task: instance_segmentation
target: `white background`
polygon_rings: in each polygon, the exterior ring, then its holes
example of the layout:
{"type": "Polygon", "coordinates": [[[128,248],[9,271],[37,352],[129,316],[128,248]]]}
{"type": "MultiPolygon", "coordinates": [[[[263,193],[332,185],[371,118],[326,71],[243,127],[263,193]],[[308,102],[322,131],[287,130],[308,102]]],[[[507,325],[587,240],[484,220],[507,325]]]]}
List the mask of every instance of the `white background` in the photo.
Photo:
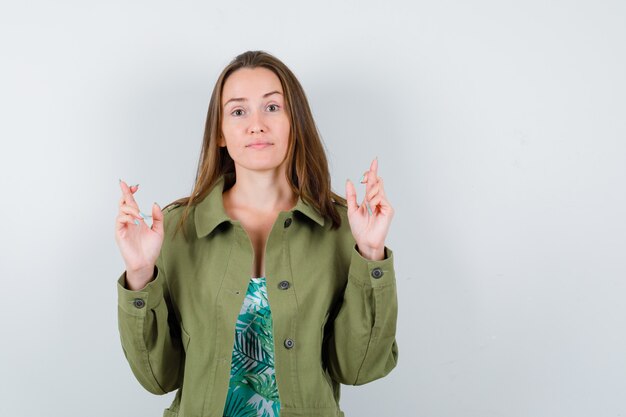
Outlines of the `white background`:
{"type": "Polygon", "coordinates": [[[134,378],[119,346],[115,281],[125,268],[112,234],[119,195],[118,178],[141,185],[136,199],[147,209],[154,200],[162,206],[191,192],[209,99],[217,75],[234,56],[246,50],[264,49],[286,62],[303,84],[328,151],[335,190],[343,195],[346,177],[356,182],[376,155],[391,204],[397,209],[387,242],[395,253],[400,309],[398,325],[399,365],[388,377],[360,387],[343,387],[341,404],[347,416],[502,417],[533,416],[626,416],[626,194],[626,3],[619,1],[355,1],[275,2],[35,1],[0,4],[0,112],[1,259],[0,416],[128,417],[159,416],[174,396],[149,395],[134,378]]]}

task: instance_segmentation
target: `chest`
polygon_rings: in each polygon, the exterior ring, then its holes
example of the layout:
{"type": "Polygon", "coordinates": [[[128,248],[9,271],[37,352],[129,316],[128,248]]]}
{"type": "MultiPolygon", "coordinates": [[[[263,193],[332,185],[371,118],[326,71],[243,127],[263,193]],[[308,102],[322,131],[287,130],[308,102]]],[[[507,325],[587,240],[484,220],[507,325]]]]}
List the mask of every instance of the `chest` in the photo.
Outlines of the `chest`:
{"type": "Polygon", "coordinates": [[[265,245],[275,220],[275,216],[262,219],[241,219],[240,222],[250,241],[256,253],[258,249],[262,249],[265,245]]]}
{"type": "Polygon", "coordinates": [[[252,276],[257,277],[265,276],[265,255],[268,238],[274,224],[278,216],[278,212],[266,214],[257,213],[239,210],[231,210],[229,214],[230,217],[239,221],[248,238],[253,249],[253,261],[251,267],[251,272],[252,276]]]}
{"type": "MultiPolygon", "coordinates": [[[[177,279],[171,283],[171,291],[179,293],[176,297],[181,304],[199,309],[199,315],[207,315],[206,309],[216,302],[223,308],[234,309],[228,315],[238,313],[251,277],[251,265],[256,269],[256,277],[266,276],[269,299],[284,308],[295,301],[296,291],[299,307],[304,311],[313,312],[312,305],[331,304],[333,300],[344,287],[348,276],[349,258],[349,246],[340,245],[340,241],[333,239],[325,239],[325,235],[314,233],[313,225],[304,225],[289,218],[285,213],[268,226],[257,229],[237,223],[227,226],[207,239],[196,241],[192,247],[183,247],[166,260],[172,277],[177,279]]],[[[295,312],[289,310],[288,317],[295,312]]]]}

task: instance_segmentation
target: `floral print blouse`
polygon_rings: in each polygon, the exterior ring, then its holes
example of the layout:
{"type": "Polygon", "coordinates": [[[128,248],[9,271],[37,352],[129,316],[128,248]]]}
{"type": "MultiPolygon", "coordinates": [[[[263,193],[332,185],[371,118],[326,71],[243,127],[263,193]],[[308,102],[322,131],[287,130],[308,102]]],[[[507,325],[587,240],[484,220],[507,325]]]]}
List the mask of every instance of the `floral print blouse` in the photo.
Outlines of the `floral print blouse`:
{"type": "Polygon", "coordinates": [[[267,293],[266,281],[265,277],[252,277],[249,283],[246,295],[237,320],[231,364],[230,381],[223,417],[279,417],[280,403],[274,368],[274,344],[271,313],[267,293]]]}

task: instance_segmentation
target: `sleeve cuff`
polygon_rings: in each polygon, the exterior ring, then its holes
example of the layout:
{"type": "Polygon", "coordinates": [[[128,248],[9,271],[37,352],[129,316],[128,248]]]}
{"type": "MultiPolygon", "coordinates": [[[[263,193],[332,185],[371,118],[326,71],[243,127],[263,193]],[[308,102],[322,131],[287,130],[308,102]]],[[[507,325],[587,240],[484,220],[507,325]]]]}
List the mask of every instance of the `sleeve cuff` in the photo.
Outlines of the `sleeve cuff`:
{"type": "Polygon", "coordinates": [[[393,262],[393,251],[385,245],[385,259],[376,261],[365,259],[358,251],[355,244],[352,248],[352,254],[349,272],[349,279],[353,280],[359,286],[380,287],[390,285],[395,283],[395,274],[393,262]]]}
{"type": "Polygon", "coordinates": [[[146,311],[153,309],[160,303],[163,298],[162,281],[160,277],[161,273],[155,265],[155,271],[156,275],[154,279],[147,284],[143,289],[135,291],[126,288],[126,272],[125,270],[117,281],[118,297],[118,305],[124,312],[130,315],[142,317],[146,315],[146,311]]]}

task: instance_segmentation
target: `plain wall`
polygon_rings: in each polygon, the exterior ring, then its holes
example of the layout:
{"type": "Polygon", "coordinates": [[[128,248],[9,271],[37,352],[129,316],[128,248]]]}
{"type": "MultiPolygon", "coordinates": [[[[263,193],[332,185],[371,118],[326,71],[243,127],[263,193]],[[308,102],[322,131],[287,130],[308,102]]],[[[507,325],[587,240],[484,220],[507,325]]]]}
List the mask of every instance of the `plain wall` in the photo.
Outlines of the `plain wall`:
{"type": "MultiPolygon", "coordinates": [[[[398,324],[399,365],[389,376],[361,387],[343,387],[341,404],[348,417],[387,416],[461,417],[626,416],[626,191],[626,4],[621,1],[361,1],[271,2],[39,1],[2,3],[0,10],[0,185],[2,190],[0,248],[2,334],[0,344],[0,415],[13,417],[160,416],[174,395],[154,396],[137,384],[123,355],[118,335],[116,280],[125,268],[112,233],[120,194],[118,178],[141,185],[136,200],[146,210],[154,200],[163,205],[192,191],[209,97],[219,71],[235,56],[245,50],[264,49],[285,61],[303,84],[328,153],[335,191],[343,195],[346,177],[356,183],[375,155],[395,214],[386,243],[395,253],[400,308],[398,324]]],[[[357,186],[359,202],[365,188],[357,186]]]]}

